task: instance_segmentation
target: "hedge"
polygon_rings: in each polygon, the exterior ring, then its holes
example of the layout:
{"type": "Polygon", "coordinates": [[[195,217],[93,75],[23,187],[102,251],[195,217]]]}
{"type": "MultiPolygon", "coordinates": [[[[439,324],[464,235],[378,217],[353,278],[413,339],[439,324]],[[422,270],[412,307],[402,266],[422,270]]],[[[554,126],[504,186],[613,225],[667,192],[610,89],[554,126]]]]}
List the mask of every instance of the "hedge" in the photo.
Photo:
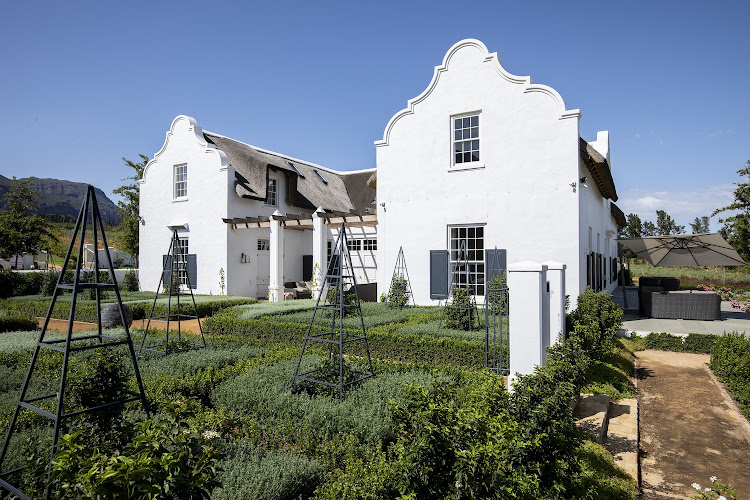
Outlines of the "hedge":
{"type": "Polygon", "coordinates": [[[665,333],[650,333],[645,338],[645,345],[647,349],[651,349],[680,352],[699,353],[711,353],[711,348],[720,336],[709,334],[690,334],[686,337],[665,333]]]}
{"type": "Polygon", "coordinates": [[[37,322],[34,318],[15,316],[0,316],[0,332],[22,331],[31,330],[35,330],[37,327],[37,322]]]}
{"type": "Polygon", "coordinates": [[[714,345],[710,367],[714,372],[719,380],[725,383],[732,395],[741,404],[743,414],[750,420],[750,338],[735,332],[720,336],[714,345]]]}

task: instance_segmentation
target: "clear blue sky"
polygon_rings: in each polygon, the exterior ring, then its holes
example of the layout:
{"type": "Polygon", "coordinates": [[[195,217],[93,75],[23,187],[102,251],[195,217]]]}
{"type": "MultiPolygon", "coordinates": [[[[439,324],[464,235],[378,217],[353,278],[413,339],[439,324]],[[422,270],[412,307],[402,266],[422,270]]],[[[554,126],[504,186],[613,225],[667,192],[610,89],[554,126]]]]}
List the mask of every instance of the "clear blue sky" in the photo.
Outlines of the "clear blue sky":
{"type": "Polygon", "coordinates": [[[417,2],[392,2],[205,2],[5,2],[0,17],[0,132],[3,148],[0,171],[3,175],[53,177],[91,183],[109,192],[130,172],[120,158],[136,159],[139,152],[151,156],[160,149],[171,120],[180,113],[193,116],[205,129],[340,170],[375,167],[374,141],[381,138],[389,118],[426,87],[447,49],[462,38],[477,38],[499,55],[506,70],[557,89],[569,109],[581,109],[581,137],[593,141],[597,130],[610,130],[613,172],[622,210],[655,219],[654,209],[664,208],[683,224],[729,202],[737,171],[750,157],[750,29],[750,1],[561,2],[557,1],[417,2]]]}

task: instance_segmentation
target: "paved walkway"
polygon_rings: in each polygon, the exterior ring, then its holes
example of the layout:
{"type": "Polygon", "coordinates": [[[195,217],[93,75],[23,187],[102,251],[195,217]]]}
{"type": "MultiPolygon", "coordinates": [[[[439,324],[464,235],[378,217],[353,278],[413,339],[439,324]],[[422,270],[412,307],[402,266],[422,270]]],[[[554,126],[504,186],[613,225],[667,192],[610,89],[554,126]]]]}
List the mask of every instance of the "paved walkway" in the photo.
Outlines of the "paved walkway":
{"type": "Polygon", "coordinates": [[[638,317],[638,304],[637,287],[617,287],[613,294],[613,299],[625,312],[623,319],[623,328],[631,332],[636,332],[640,335],[654,332],[658,333],[665,332],[675,334],[687,334],[692,333],[721,335],[727,332],[736,331],[750,336],[750,313],[744,313],[737,309],[732,308],[729,301],[721,301],[721,320],[713,321],[643,318],[638,317]],[[623,296],[623,290],[627,290],[627,297],[623,296]],[[625,298],[627,298],[627,306],[625,306],[625,298]]]}
{"type": "MultiPolygon", "coordinates": [[[[197,318],[190,320],[182,320],[180,326],[181,332],[188,332],[200,335],[200,329],[197,318]]],[[[48,331],[67,332],[68,324],[68,320],[57,319],[51,318],[48,325],[48,331]]],[[[74,321],[73,328],[73,332],[80,332],[93,330],[97,330],[97,325],[93,323],[74,321]]],[[[155,320],[151,322],[150,328],[166,329],[166,321],[155,320]]],[[[146,320],[135,320],[131,326],[131,329],[141,329],[145,328],[146,320]]],[[[173,320],[170,324],[170,332],[177,332],[177,323],[173,320]]],[[[44,317],[37,317],[39,328],[43,327],[44,317]]]]}
{"type": "Polygon", "coordinates": [[[750,498],[750,424],[737,410],[730,398],[714,378],[707,366],[708,355],[680,353],[648,350],[637,352],[637,365],[642,457],[641,466],[644,499],[688,498],[695,493],[691,483],[710,486],[710,476],[717,476],[721,481],[734,487],[740,498],[750,498]]]}

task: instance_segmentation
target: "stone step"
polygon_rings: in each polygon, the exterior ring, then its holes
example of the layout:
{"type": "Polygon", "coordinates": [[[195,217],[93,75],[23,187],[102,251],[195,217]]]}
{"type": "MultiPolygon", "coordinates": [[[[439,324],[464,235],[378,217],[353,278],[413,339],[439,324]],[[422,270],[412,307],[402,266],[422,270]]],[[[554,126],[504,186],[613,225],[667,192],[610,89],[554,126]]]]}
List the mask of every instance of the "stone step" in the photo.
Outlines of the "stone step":
{"type": "Polygon", "coordinates": [[[636,399],[622,399],[615,402],[610,403],[606,436],[605,446],[611,453],[616,464],[626,472],[639,484],[638,467],[639,434],[638,429],[638,404],[636,399]]]}
{"type": "Polygon", "coordinates": [[[594,394],[582,394],[577,403],[573,413],[577,426],[590,435],[599,443],[604,443],[607,430],[608,415],[610,407],[610,399],[608,395],[594,394]]]}

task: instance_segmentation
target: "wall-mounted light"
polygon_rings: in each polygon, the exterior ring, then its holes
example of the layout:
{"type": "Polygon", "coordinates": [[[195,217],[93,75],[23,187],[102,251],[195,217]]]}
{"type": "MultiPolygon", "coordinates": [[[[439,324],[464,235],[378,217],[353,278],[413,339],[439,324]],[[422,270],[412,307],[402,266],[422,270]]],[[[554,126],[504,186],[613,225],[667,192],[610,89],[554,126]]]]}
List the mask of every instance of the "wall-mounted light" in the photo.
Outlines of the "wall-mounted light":
{"type": "Polygon", "coordinates": [[[572,188],[574,192],[575,192],[577,185],[578,184],[574,181],[575,182],[571,182],[570,185],[572,188]]]}
{"type": "Polygon", "coordinates": [[[385,202],[381,202],[380,205],[383,209],[383,211],[386,211],[386,204],[385,202]]]}
{"type": "Polygon", "coordinates": [[[583,185],[585,185],[587,180],[587,178],[588,177],[584,176],[580,178],[580,183],[583,185]]]}

